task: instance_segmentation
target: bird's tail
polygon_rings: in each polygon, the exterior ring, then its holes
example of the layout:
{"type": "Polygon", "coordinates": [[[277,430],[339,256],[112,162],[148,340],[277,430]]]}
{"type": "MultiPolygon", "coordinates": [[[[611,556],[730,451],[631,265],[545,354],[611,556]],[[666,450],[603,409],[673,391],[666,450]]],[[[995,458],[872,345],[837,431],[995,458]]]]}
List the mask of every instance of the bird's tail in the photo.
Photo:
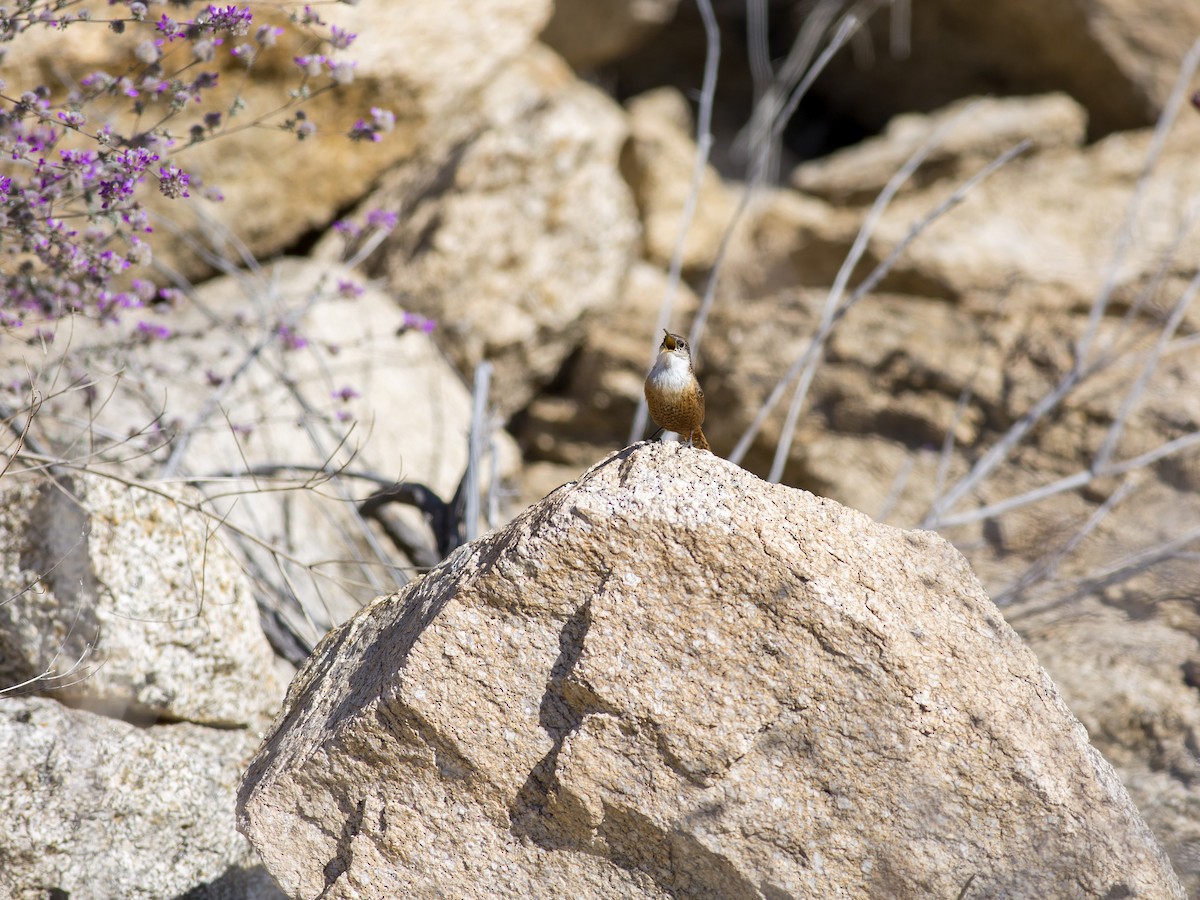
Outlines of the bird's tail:
{"type": "Polygon", "coordinates": [[[692,433],[691,438],[693,447],[698,449],[711,451],[709,444],[701,428],[697,427],[692,433]]]}

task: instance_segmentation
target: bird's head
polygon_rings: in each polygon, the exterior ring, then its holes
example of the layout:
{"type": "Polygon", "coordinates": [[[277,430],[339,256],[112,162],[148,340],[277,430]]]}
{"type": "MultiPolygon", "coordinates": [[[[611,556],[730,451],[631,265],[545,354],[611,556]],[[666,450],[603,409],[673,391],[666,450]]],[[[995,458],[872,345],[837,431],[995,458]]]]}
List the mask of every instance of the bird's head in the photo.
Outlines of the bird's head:
{"type": "Polygon", "coordinates": [[[660,352],[671,352],[686,359],[690,359],[690,350],[687,340],[680,335],[674,334],[664,329],[664,337],[660,345],[660,352]]]}

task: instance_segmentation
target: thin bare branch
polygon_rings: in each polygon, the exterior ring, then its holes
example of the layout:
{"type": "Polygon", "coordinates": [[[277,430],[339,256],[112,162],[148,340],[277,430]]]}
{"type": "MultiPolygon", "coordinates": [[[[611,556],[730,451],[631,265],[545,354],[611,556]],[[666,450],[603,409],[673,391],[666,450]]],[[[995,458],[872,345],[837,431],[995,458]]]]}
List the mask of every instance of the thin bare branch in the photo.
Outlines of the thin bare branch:
{"type": "Polygon", "coordinates": [[[1140,401],[1151,378],[1192,302],[1200,288],[1200,273],[1197,273],[1174,305],[1166,322],[1160,331],[1153,347],[1146,357],[1142,370],[1124,397],[1120,408],[1109,429],[1101,446],[1097,452],[1093,464],[1093,470],[1103,470],[1108,466],[1130,416],[1140,401]]]}
{"type": "Polygon", "coordinates": [[[1200,39],[1192,44],[1181,65],[1175,84],[1157,124],[1146,159],[1134,188],[1121,225],[1103,286],[1092,304],[1084,334],[1075,347],[1075,368],[1080,371],[1086,367],[1091,348],[1106,310],[1117,285],[1122,265],[1133,240],[1134,227],[1151,179],[1163,152],[1168,134],[1184,104],[1188,89],[1200,64],[1200,39]]]}
{"type": "Polygon", "coordinates": [[[1200,445],[1200,431],[1193,431],[1188,434],[1167,442],[1152,450],[1120,463],[1109,465],[1102,470],[1085,469],[1026,492],[988,505],[956,514],[943,516],[937,520],[936,527],[940,529],[975,523],[986,519],[995,518],[1007,512],[1035,503],[1064,492],[1084,487],[1097,478],[1122,475],[1200,445]]]}
{"type": "Polygon", "coordinates": [[[490,362],[480,361],[475,368],[472,398],[472,414],[469,435],[469,447],[466,479],[465,533],[468,542],[478,537],[482,508],[481,498],[483,457],[486,446],[489,442],[490,421],[487,412],[492,366],[490,362]]]}
{"type": "Polygon", "coordinates": [[[1010,603],[1035,584],[1048,581],[1054,577],[1061,565],[1134,489],[1137,484],[1136,473],[1130,473],[1100,506],[1096,508],[1085,522],[1063,546],[1042,555],[1008,586],[992,596],[993,602],[1000,606],[1010,603]]]}
{"type": "MultiPolygon", "coordinates": [[[[857,240],[836,278],[824,311],[821,327],[811,343],[802,374],[789,406],[780,440],[777,445],[768,482],[778,482],[789,454],[799,414],[823,355],[826,342],[837,322],[863,297],[870,293],[908,248],[931,224],[963,201],[973,188],[1031,146],[1025,139],[999,156],[965,182],[931,212],[912,226],[901,241],[855,290],[845,304],[837,305],[852,270],[865,250],[866,239],[860,249],[857,240]]],[[[865,222],[858,236],[862,238],[869,223],[865,222]]]]}
{"type": "Polygon", "coordinates": [[[707,281],[705,291],[688,337],[694,360],[699,358],[699,347],[715,297],[721,271],[735,231],[768,172],[772,141],[777,140],[799,103],[834,56],[862,24],[856,17],[846,16],[829,44],[793,91],[775,118],[762,146],[758,147],[753,167],[736,209],[725,229],[707,281]]]}
{"type": "MultiPolygon", "coordinates": [[[[712,118],[721,48],[719,27],[710,0],[696,0],[703,23],[706,37],[706,54],[697,121],[697,147],[690,184],[669,269],[668,282],[662,301],[654,334],[659,335],[668,325],[681,278],[684,246],[697,206],[702,181],[707,165],[713,141],[712,118]]],[[[648,410],[644,397],[640,397],[629,439],[629,444],[639,440],[646,429],[648,410]]],[[[647,371],[654,362],[655,351],[651,351],[647,364],[647,371]]]]}

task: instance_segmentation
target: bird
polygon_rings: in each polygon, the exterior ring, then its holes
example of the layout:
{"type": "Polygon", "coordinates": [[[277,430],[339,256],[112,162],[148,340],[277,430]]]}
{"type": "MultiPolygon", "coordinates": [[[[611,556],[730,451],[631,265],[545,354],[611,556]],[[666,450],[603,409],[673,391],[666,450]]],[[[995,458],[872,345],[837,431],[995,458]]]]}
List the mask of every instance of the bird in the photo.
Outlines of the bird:
{"type": "Polygon", "coordinates": [[[694,373],[689,345],[685,338],[665,330],[657,358],[645,382],[645,396],[651,417],[662,429],[678,433],[683,441],[698,449],[711,450],[701,427],[705,416],[705,403],[704,394],[694,373]]]}

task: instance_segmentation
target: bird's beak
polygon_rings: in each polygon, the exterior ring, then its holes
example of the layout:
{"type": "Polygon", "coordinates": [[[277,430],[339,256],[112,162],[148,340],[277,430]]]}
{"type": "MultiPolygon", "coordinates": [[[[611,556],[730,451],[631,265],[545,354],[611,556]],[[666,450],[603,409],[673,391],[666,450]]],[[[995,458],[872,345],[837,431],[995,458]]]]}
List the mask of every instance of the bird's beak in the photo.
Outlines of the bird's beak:
{"type": "Polygon", "coordinates": [[[664,329],[664,337],[660,346],[660,350],[674,351],[677,346],[673,337],[669,332],[664,329]]]}

